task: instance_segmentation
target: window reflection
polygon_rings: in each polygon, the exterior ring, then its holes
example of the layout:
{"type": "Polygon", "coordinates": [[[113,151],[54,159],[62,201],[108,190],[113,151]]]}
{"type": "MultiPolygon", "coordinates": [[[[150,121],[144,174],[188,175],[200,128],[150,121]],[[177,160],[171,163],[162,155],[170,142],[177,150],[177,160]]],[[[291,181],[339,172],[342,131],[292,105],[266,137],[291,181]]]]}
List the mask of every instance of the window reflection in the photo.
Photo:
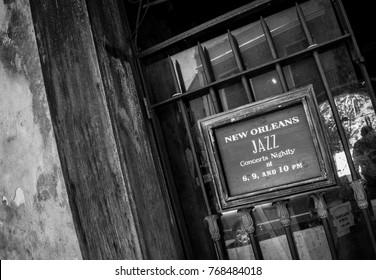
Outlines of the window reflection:
{"type": "MultiPolygon", "coordinates": [[[[296,243],[300,259],[331,259],[331,256],[324,230],[320,222],[314,212],[309,206],[309,197],[304,197],[290,200],[288,209],[290,213],[291,225],[296,243]]],[[[259,243],[262,255],[265,260],[284,260],[291,259],[291,255],[284,230],[280,223],[276,208],[270,202],[253,208],[252,215],[256,226],[255,237],[259,243]]],[[[236,211],[231,211],[223,214],[221,220],[223,227],[223,236],[230,259],[255,259],[253,250],[249,238],[242,225],[241,220],[236,211]]]]}
{"type": "Polygon", "coordinates": [[[246,93],[242,84],[238,83],[237,84],[227,87],[223,89],[219,90],[220,95],[224,110],[226,111],[240,106],[248,103],[248,99],[246,93]]]}
{"type": "Polygon", "coordinates": [[[278,75],[276,71],[270,71],[270,72],[257,76],[251,79],[250,80],[253,91],[255,94],[257,102],[259,100],[261,100],[270,97],[272,97],[278,94],[283,92],[280,81],[279,80],[278,75]]]}
{"type": "Polygon", "coordinates": [[[198,88],[204,85],[204,82],[201,76],[198,75],[198,67],[201,63],[197,61],[198,51],[197,46],[192,48],[191,48],[184,51],[171,57],[171,59],[175,61],[175,60],[179,63],[184,83],[184,86],[187,91],[190,91],[198,88]]]}
{"type": "MultiPolygon", "coordinates": [[[[279,57],[284,57],[306,49],[308,46],[294,7],[268,17],[265,20],[269,27],[279,57]]],[[[244,64],[248,69],[253,68],[272,61],[272,57],[262,29],[260,20],[232,31],[238,43],[244,64]]],[[[337,37],[341,35],[339,27],[335,20],[334,14],[328,1],[308,1],[301,5],[312,33],[317,43],[326,41],[337,37]],[[321,32],[322,25],[326,27],[325,32],[321,32]]],[[[209,55],[215,80],[223,79],[239,72],[226,33],[202,44],[207,50],[209,55]]],[[[172,56],[172,60],[177,60],[180,66],[186,91],[190,91],[204,86],[204,76],[197,46],[172,56]]],[[[296,62],[284,68],[285,75],[290,89],[296,88],[310,83],[314,85],[315,90],[319,93],[323,92],[313,58],[303,61],[296,62]]],[[[254,91],[259,100],[282,92],[281,86],[275,71],[251,78],[254,91]]],[[[332,61],[342,56],[343,52],[332,52],[323,54],[324,67],[332,67],[332,69],[327,69],[328,80],[332,83],[339,79],[349,79],[340,67],[333,68],[332,61]]],[[[236,106],[243,105],[245,101],[241,92],[237,96],[222,89],[221,97],[225,109],[230,109],[236,106]]],[[[233,90],[238,89],[236,85],[233,90]]]]}

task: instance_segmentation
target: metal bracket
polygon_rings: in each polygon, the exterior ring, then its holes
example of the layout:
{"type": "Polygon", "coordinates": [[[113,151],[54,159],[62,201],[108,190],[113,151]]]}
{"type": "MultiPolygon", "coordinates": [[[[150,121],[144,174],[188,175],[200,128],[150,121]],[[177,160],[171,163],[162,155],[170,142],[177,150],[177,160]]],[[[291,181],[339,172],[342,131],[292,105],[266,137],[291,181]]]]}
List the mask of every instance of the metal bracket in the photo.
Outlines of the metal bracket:
{"type": "Polygon", "coordinates": [[[366,181],[362,179],[358,179],[358,180],[353,181],[350,183],[350,187],[352,188],[354,192],[354,196],[358,206],[361,209],[367,209],[368,207],[368,203],[366,193],[365,194],[366,181]]]}
{"type": "Polygon", "coordinates": [[[250,214],[251,210],[252,209],[242,209],[238,210],[238,215],[240,215],[242,221],[242,225],[244,226],[245,231],[249,234],[253,234],[255,231],[254,223],[252,218],[250,214]]]}
{"type": "Polygon", "coordinates": [[[214,242],[218,242],[221,238],[221,236],[217,221],[219,217],[217,216],[219,215],[212,215],[205,217],[204,221],[205,220],[208,224],[209,228],[209,231],[214,242]]]}
{"type": "Polygon", "coordinates": [[[324,219],[328,217],[328,213],[326,204],[323,196],[324,194],[325,193],[321,193],[317,195],[316,194],[310,195],[310,198],[312,198],[314,202],[315,208],[319,217],[322,219],[324,219]]]}
{"type": "Polygon", "coordinates": [[[282,226],[286,227],[290,226],[291,221],[290,219],[290,215],[287,209],[287,201],[279,201],[275,203],[275,205],[277,209],[278,217],[280,218],[280,222],[282,225],[282,226]]]}

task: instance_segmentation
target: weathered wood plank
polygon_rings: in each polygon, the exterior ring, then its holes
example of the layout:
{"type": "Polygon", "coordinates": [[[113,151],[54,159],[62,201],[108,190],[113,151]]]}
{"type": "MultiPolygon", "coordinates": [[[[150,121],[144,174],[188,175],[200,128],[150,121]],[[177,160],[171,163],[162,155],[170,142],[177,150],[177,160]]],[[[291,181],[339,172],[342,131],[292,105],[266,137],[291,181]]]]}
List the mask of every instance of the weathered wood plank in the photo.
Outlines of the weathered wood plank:
{"type": "Polygon", "coordinates": [[[101,72],[118,150],[123,171],[126,175],[126,183],[128,191],[134,197],[133,206],[137,212],[139,234],[142,238],[142,247],[145,258],[158,259],[184,258],[180,240],[173,213],[168,211],[168,198],[163,189],[163,185],[159,182],[151,151],[149,134],[142,114],[138,95],[134,76],[131,68],[132,62],[132,51],[130,47],[128,27],[124,21],[125,13],[121,4],[116,0],[87,1],[88,9],[101,72]]]}
{"type": "MultiPolygon", "coordinates": [[[[60,1],[32,0],[31,4],[41,60],[44,80],[60,157],[72,211],[83,257],[87,259],[136,259],[143,258],[137,226],[137,218],[131,205],[132,199],[129,189],[130,180],[129,175],[121,164],[114,133],[98,62],[85,1],[81,0],[60,1]]],[[[129,140],[130,145],[129,149],[142,149],[135,140],[129,140]]],[[[127,123],[134,124],[135,130],[139,129],[138,119],[134,118],[127,123]]],[[[136,139],[133,130],[125,131],[130,139],[136,139]]],[[[128,107],[134,117],[140,112],[134,107],[128,107]]]]}

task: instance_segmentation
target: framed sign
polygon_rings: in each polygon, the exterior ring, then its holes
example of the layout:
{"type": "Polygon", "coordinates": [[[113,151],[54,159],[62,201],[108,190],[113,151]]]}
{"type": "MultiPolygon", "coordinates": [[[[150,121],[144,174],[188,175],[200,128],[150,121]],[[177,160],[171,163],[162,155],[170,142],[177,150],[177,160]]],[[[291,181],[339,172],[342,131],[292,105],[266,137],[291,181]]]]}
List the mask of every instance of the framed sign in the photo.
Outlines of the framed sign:
{"type": "Polygon", "coordinates": [[[323,132],[319,116],[312,86],[304,88],[244,106],[200,120],[199,125],[206,149],[219,203],[222,210],[233,209],[268,201],[273,201],[303,193],[308,193],[335,185],[337,176],[334,171],[333,164],[323,132]]]}

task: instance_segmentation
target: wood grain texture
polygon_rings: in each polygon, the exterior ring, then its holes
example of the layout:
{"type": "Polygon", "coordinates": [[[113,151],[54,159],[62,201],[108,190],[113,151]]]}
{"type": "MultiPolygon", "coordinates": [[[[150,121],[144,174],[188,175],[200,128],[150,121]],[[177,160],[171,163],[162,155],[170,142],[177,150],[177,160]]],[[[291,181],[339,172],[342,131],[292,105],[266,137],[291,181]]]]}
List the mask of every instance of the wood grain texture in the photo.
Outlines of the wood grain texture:
{"type": "MultiPolygon", "coordinates": [[[[129,175],[121,164],[111,120],[92,35],[85,1],[81,0],[65,1],[56,1],[36,0],[30,1],[38,43],[45,85],[65,181],[83,258],[88,259],[139,259],[143,257],[138,231],[136,210],[131,207],[132,199],[129,189],[129,175]]],[[[136,149],[132,145],[129,149],[136,149]]],[[[137,121],[133,120],[136,126],[137,121]]]]}
{"type": "Polygon", "coordinates": [[[121,4],[117,0],[102,1],[87,1],[93,34],[98,56],[99,65],[103,80],[110,115],[113,125],[114,133],[120,157],[119,160],[126,178],[126,188],[133,198],[132,205],[137,216],[137,228],[142,241],[141,243],[144,258],[159,259],[180,259],[184,257],[174,216],[169,209],[168,195],[164,190],[164,185],[159,181],[150,145],[151,140],[142,113],[134,75],[132,70],[133,56],[130,45],[128,27],[124,21],[125,13],[121,4]]]}

